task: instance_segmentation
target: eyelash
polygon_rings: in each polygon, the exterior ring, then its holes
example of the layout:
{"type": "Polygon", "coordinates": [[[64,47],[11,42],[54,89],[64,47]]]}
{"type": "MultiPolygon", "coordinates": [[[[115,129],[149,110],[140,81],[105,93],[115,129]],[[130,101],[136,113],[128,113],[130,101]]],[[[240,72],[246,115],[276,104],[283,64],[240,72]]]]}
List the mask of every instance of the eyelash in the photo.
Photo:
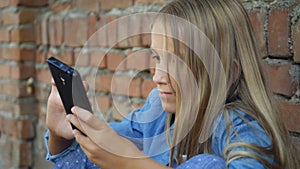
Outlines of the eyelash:
{"type": "Polygon", "coordinates": [[[158,61],[160,61],[160,56],[157,55],[153,55],[152,58],[158,61]]]}

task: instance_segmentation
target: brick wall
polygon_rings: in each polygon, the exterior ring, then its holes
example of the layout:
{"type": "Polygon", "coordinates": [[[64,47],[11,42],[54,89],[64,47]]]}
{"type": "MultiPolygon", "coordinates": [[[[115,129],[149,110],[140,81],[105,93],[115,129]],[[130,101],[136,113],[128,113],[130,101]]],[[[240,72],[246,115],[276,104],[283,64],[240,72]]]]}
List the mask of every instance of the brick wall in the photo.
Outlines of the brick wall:
{"type": "MultiPolygon", "coordinates": [[[[88,93],[94,98],[105,118],[109,120],[119,120],[132,109],[143,104],[147,95],[154,85],[151,79],[153,71],[150,67],[149,52],[137,50],[148,47],[150,42],[149,35],[131,37],[114,44],[119,38],[137,29],[143,29],[145,25],[141,18],[136,17],[120,22],[113,22],[118,18],[132,13],[150,11],[157,11],[165,1],[161,0],[30,0],[0,0],[0,149],[0,168],[6,168],[39,169],[48,168],[52,165],[44,161],[45,151],[43,136],[45,129],[46,101],[51,87],[49,84],[51,77],[45,61],[48,57],[54,55],[71,65],[76,65],[86,80],[96,79],[91,85],[96,93],[88,93]],[[112,22],[105,33],[96,37],[91,35],[108,22],[112,22]],[[111,87],[113,77],[114,84],[129,85],[129,93],[119,88],[111,87]],[[92,71],[98,69],[94,76],[90,76],[92,71]],[[92,45],[85,45],[88,38],[92,45]],[[118,109],[122,109],[123,114],[118,113],[118,109]],[[100,55],[102,62],[98,64],[100,55]],[[130,96],[129,103],[126,96],[130,96]],[[116,102],[112,102],[112,96],[116,102]]],[[[282,115],[296,143],[300,148],[300,23],[299,19],[300,13],[300,6],[298,2],[291,0],[274,1],[270,0],[260,1],[251,1],[243,0],[245,6],[249,11],[255,30],[262,60],[264,61],[264,71],[268,77],[267,81],[277,98],[282,110],[282,115]]]]}

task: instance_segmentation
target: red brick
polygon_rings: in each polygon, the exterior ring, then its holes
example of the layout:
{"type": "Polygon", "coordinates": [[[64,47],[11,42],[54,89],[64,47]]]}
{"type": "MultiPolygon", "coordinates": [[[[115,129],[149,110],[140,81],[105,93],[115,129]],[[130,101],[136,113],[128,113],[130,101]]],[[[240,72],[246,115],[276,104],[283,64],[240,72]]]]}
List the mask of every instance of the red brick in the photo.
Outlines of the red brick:
{"type": "Polygon", "coordinates": [[[49,70],[47,69],[37,69],[36,72],[36,80],[39,82],[46,83],[50,84],[52,76],[51,75],[49,70]]]}
{"type": "MultiPolygon", "coordinates": [[[[47,102],[47,97],[48,99],[49,95],[51,88],[47,88],[40,86],[36,86],[35,89],[35,98],[40,101],[45,102],[47,102]]],[[[50,79],[48,83],[50,86],[50,79]]]]}
{"type": "Polygon", "coordinates": [[[7,82],[2,84],[1,89],[2,90],[1,93],[4,93],[2,94],[18,98],[27,97],[34,95],[32,94],[28,94],[26,88],[27,90],[27,88],[26,84],[23,84],[15,82],[7,82]]]}
{"type": "Polygon", "coordinates": [[[107,54],[107,67],[108,69],[113,71],[118,70],[124,70],[126,65],[126,63],[125,56],[121,53],[112,53],[112,52],[107,54]]]}
{"type": "Polygon", "coordinates": [[[76,50],[72,51],[74,52],[74,65],[79,67],[86,66],[90,66],[89,63],[90,59],[89,61],[89,56],[87,52],[82,50],[76,50]]]}
{"type": "Polygon", "coordinates": [[[0,67],[0,78],[9,78],[10,76],[10,66],[3,64],[1,64],[0,67]]]}
{"type": "Polygon", "coordinates": [[[296,63],[300,63],[300,22],[297,22],[296,24],[292,26],[292,36],[293,44],[294,56],[294,60],[296,63]]]}
{"type": "Polygon", "coordinates": [[[12,105],[13,107],[13,109],[12,109],[14,114],[18,116],[21,115],[36,115],[37,111],[36,113],[36,106],[33,100],[32,102],[28,102],[16,103],[12,105]]]}
{"type": "Polygon", "coordinates": [[[88,2],[88,4],[86,0],[76,0],[74,1],[76,8],[80,11],[96,12],[99,12],[100,6],[99,0],[89,0],[88,2]]]}
{"type": "Polygon", "coordinates": [[[105,51],[101,50],[91,50],[93,51],[89,51],[90,62],[90,66],[98,67],[101,68],[105,68],[106,66],[106,60],[107,56],[105,55],[105,51]]]}
{"type": "Polygon", "coordinates": [[[11,50],[15,48],[10,48],[2,47],[4,48],[0,48],[0,58],[3,59],[7,59],[11,57],[11,55],[12,57],[14,53],[15,55],[15,50],[11,50]]]}
{"type": "Polygon", "coordinates": [[[149,17],[146,13],[142,18],[142,36],[141,34],[142,38],[142,46],[149,47],[151,43],[151,27],[153,16],[154,15],[149,14],[149,17]]]}
{"type": "Polygon", "coordinates": [[[141,97],[142,95],[142,87],[141,89],[142,83],[142,79],[140,78],[132,78],[130,82],[129,89],[129,96],[132,97],[141,97]]]}
{"type": "Polygon", "coordinates": [[[269,55],[273,56],[284,57],[288,57],[291,55],[289,51],[289,45],[288,41],[289,37],[289,29],[290,31],[289,22],[288,9],[272,9],[270,12],[269,16],[268,25],[268,35],[269,33],[268,41],[268,45],[269,55]]]}
{"type": "Polygon", "coordinates": [[[97,16],[95,13],[91,13],[89,16],[89,20],[88,23],[89,21],[88,32],[88,38],[90,41],[90,39],[94,34],[97,30],[98,17],[97,16]]]}
{"type": "Polygon", "coordinates": [[[47,17],[43,17],[41,23],[41,28],[40,30],[41,34],[40,32],[41,39],[40,37],[41,41],[41,44],[46,45],[48,45],[49,41],[49,36],[48,31],[49,33],[48,28],[48,19],[47,17]]]}
{"type": "Polygon", "coordinates": [[[32,166],[32,143],[30,142],[16,142],[14,146],[14,151],[13,158],[14,164],[19,166],[22,167],[28,167],[32,166]]]}
{"type": "Polygon", "coordinates": [[[10,35],[10,30],[6,29],[0,29],[0,42],[9,42],[10,40],[9,33],[10,35]]]}
{"type": "Polygon", "coordinates": [[[78,47],[83,46],[86,42],[88,38],[88,19],[86,18],[67,18],[66,20],[65,18],[64,29],[64,36],[65,44],[68,46],[74,47],[78,47]]]}
{"type": "Polygon", "coordinates": [[[290,131],[292,131],[300,133],[300,122],[299,124],[300,118],[300,105],[299,103],[283,102],[279,102],[279,107],[281,111],[281,116],[287,127],[290,131]]]}
{"type": "Polygon", "coordinates": [[[2,14],[3,25],[21,24],[32,23],[34,21],[37,11],[38,10],[30,9],[23,9],[17,12],[17,13],[13,11],[9,11],[2,14]]]}
{"type": "Polygon", "coordinates": [[[36,57],[35,61],[39,63],[46,63],[47,58],[48,54],[48,48],[42,48],[42,47],[36,50],[36,57]]]}
{"type": "Polygon", "coordinates": [[[22,120],[7,118],[5,118],[4,121],[4,126],[3,124],[4,129],[3,129],[5,134],[9,135],[15,138],[24,139],[32,139],[34,136],[34,130],[33,125],[31,121],[31,120],[26,119],[22,120]]]}
{"type": "Polygon", "coordinates": [[[106,96],[97,96],[96,98],[99,110],[100,110],[100,113],[107,114],[109,111],[112,105],[111,100],[111,98],[106,96]]]}
{"type": "Polygon", "coordinates": [[[30,77],[33,77],[35,73],[35,70],[33,65],[29,66],[25,66],[22,65],[18,66],[13,66],[10,68],[11,74],[11,78],[13,79],[17,79],[18,81],[18,79],[22,80],[26,79],[30,77]]]}
{"type": "Polygon", "coordinates": [[[108,20],[106,16],[102,15],[99,20],[99,25],[98,29],[96,33],[97,41],[97,45],[106,47],[108,43],[108,29],[107,24],[108,20]]]}
{"type": "Polygon", "coordinates": [[[135,4],[144,4],[149,5],[155,3],[163,4],[165,1],[166,0],[135,0],[135,4]]]}
{"type": "Polygon", "coordinates": [[[153,81],[152,79],[145,79],[142,84],[142,96],[143,98],[147,98],[152,89],[153,89],[157,86],[156,85],[153,81]]]}
{"type": "Polygon", "coordinates": [[[1,101],[0,99],[1,103],[0,105],[1,111],[6,112],[13,113],[11,111],[13,110],[13,106],[11,102],[12,101],[10,101],[7,99],[1,99],[1,101]]]}
{"type": "Polygon", "coordinates": [[[63,22],[61,18],[59,17],[51,17],[49,20],[48,27],[49,39],[50,45],[57,46],[61,45],[63,42],[64,33],[63,26],[63,22]]]}
{"type": "Polygon", "coordinates": [[[47,108],[46,103],[44,103],[41,101],[39,101],[39,103],[37,105],[38,118],[42,121],[45,126],[46,118],[46,106],[47,108]]]}
{"type": "Polygon", "coordinates": [[[118,40],[117,33],[118,30],[117,25],[117,20],[115,16],[107,16],[107,31],[106,29],[107,36],[107,40],[108,46],[106,47],[115,47],[113,46],[117,45],[118,40]]]}
{"type": "Polygon", "coordinates": [[[19,23],[19,15],[13,11],[8,11],[4,13],[2,13],[1,18],[2,22],[3,20],[2,24],[4,25],[8,25],[17,24],[19,23]]]}
{"type": "Polygon", "coordinates": [[[22,48],[2,48],[1,53],[3,59],[11,60],[16,61],[21,61],[19,62],[26,61],[33,61],[34,59],[34,49],[22,48]]]}
{"type": "Polygon", "coordinates": [[[2,160],[0,161],[4,162],[0,165],[4,165],[4,168],[11,168],[12,164],[13,166],[12,157],[13,147],[12,143],[11,138],[3,136],[1,137],[0,138],[0,146],[1,152],[0,157],[2,160]]]}
{"type": "MultiPolygon", "coordinates": [[[[143,19],[140,14],[139,16],[137,13],[137,15],[133,15],[129,17],[129,33],[131,37],[130,37],[128,41],[129,41],[130,46],[133,47],[142,46],[142,32],[141,34],[142,28],[142,19],[143,19]]],[[[143,14],[142,16],[144,16],[143,14]]]]}
{"type": "Polygon", "coordinates": [[[149,69],[149,59],[151,55],[150,51],[148,50],[141,50],[139,51],[129,52],[126,62],[127,64],[126,68],[129,69],[139,70],[141,71],[149,69]]]}
{"type": "Polygon", "coordinates": [[[274,93],[281,94],[290,97],[294,95],[297,89],[297,85],[293,80],[289,72],[291,68],[291,66],[289,65],[271,65],[265,64],[264,63],[263,68],[266,78],[266,80],[271,89],[274,93]]]}
{"type": "Polygon", "coordinates": [[[42,41],[42,38],[41,35],[42,37],[41,32],[42,32],[41,29],[41,21],[40,20],[36,20],[34,25],[35,33],[35,43],[38,45],[40,45],[42,41]]]}
{"type": "Polygon", "coordinates": [[[57,58],[66,64],[70,66],[73,66],[74,64],[74,54],[73,49],[66,49],[62,50],[60,55],[55,57],[57,57],[57,58]]]}
{"type": "Polygon", "coordinates": [[[34,42],[35,40],[35,36],[33,28],[20,28],[18,29],[13,29],[11,33],[11,41],[14,42],[34,42]]]}
{"type": "MultiPolygon", "coordinates": [[[[0,110],[4,112],[11,112],[13,110],[13,106],[10,100],[8,99],[3,98],[1,100],[0,98],[1,103],[0,106],[0,110]]],[[[0,131],[3,132],[3,127],[2,129],[1,125],[0,123],[0,129],[1,128],[0,131]]],[[[0,117],[0,122],[1,124],[1,115],[0,117]]]]}
{"type": "Polygon", "coordinates": [[[0,8],[4,8],[9,6],[10,2],[10,0],[1,0],[0,4],[0,8]]]}
{"type": "Polygon", "coordinates": [[[122,95],[136,97],[141,97],[141,86],[142,82],[141,78],[133,78],[126,76],[122,76],[117,75],[113,76],[111,87],[112,85],[112,91],[111,92],[118,95],[122,95]]]}
{"type": "Polygon", "coordinates": [[[129,36],[129,30],[130,32],[129,25],[129,19],[126,15],[125,17],[121,17],[120,19],[117,19],[117,45],[115,45],[119,48],[126,48],[130,47],[129,44],[128,40],[129,36]]]}
{"type": "Polygon", "coordinates": [[[107,93],[111,91],[111,85],[112,75],[110,74],[100,74],[102,75],[97,75],[95,81],[95,88],[98,92],[99,91],[107,93]]]}
{"type": "Polygon", "coordinates": [[[129,102],[120,102],[116,100],[113,100],[112,112],[112,116],[114,120],[119,121],[124,120],[122,119],[132,111],[133,107],[129,102]]]}
{"type": "Polygon", "coordinates": [[[117,0],[101,0],[101,5],[100,5],[103,10],[109,10],[115,8],[125,8],[129,7],[133,5],[133,0],[121,0],[123,1],[117,0]]]}
{"type": "Polygon", "coordinates": [[[254,11],[250,13],[250,17],[254,32],[256,37],[258,49],[259,49],[259,54],[262,58],[263,57],[267,55],[266,41],[266,38],[264,33],[264,29],[265,19],[266,11],[263,9],[259,9],[261,10],[254,11]]]}
{"type": "Polygon", "coordinates": [[[48,4],[48,0],[11,0],[12,5],[17,6],[29,6],[27,7],[31,6],[35,7],[42,6],[46,6],[48,4]]]}
{"type": "Polygon", "coordinates": [[[61,12],[66,11],[72,9],[72,7],[73,7],[71,2],[63,2],[59,1],[55,1],[49,5],[51,7],[49,7],[51,11],[56,12],[61,12]]]}
{"type": "Polygon", "coordinates": [[[33,22],[35,19],[35,17],[38,11],[34,9],[23,9],[24,10],[20,10],[18,13],[19,20],[19,24],[33,23],[33,22]]]}

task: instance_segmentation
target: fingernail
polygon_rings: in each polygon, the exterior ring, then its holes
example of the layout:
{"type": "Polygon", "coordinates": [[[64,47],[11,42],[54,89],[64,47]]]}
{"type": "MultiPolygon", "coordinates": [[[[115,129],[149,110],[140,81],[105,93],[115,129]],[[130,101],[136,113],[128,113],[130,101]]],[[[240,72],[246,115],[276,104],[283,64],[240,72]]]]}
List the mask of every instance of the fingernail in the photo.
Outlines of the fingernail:
{"type": "Polygon", "coordinates": [[[73,131],[72,129],[72,133],[75,135],[79,133],[78,132],[75,128],[73,131]]]}
{"type": "Polygon", "coordinates": [[[71,110],[74,114],[77,108],[76,106],[73,106],[71,109],[71,110]]]}
{"type": "Polygon", "coordinates": [[[70,119],[72,115],[70,114],[69,113],[66,117],[66,119],[70,120],[68,119],[70,119]]]}

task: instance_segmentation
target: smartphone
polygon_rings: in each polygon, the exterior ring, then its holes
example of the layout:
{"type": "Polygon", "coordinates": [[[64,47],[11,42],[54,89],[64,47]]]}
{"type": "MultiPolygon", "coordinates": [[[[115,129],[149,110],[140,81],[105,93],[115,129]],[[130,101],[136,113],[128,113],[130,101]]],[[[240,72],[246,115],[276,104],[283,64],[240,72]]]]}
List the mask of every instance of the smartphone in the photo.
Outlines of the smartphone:
{"type": "MultiPolygon", "coordinates": [[[[59,60],[53,57],[46,59],[51,73],[54,80],[60,96],[65,110],[67,114],[72,114],[71,109],[73,106],[77,106],[89,111],[92,112],[92,109],[89,101],[84,87],[82,81],[81,77],[78,71],[59,60]]],[[[72,125],[73,130],[76,127],[72,125]]]]}

